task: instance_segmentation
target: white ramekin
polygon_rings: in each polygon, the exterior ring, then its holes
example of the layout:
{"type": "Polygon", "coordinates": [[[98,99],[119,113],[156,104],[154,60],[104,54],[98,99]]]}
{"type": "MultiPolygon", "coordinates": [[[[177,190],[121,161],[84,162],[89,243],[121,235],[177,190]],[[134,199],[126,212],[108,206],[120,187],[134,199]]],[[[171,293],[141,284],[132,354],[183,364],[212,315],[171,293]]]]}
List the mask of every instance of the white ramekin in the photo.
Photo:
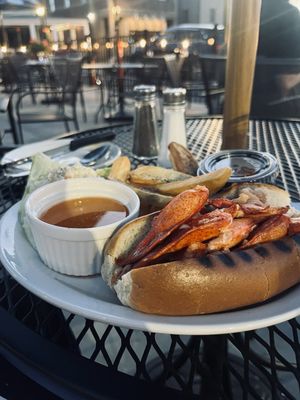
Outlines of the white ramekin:
{"type": "Polygon", "coordinates": [[[25,209],[38,253],[45,264],[52,269],[61,273],[78,276],[86,276],[100,273],[102,258],[102,251],[106,242],[116,229],[118,227],[138,216],[140,204],[139,198],[134,191],[125,185],[118,182],[92,177],[94,178],[78,178],[62,180],[48,184],[34,191],[28,198],[25,205],[25,209]],[[42,221],[38,218],[52,206],[63,201],[81,197],[108,197],[119,201],[127,207],[129,215],[120,221],[105,226],[89,228],[68,228],[55,226],[42,221]]]}

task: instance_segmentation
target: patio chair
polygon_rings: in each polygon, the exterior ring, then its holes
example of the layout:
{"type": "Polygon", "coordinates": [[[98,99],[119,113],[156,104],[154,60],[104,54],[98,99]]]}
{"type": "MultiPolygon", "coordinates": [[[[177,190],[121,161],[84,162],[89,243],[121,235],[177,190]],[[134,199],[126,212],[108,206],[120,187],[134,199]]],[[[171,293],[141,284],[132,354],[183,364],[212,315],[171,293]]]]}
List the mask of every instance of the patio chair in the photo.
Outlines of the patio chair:
{"type": "Polygon", "coordinates": [[[145,57],[143,59],[144,67],[141,78],[143,84],[155,85],[157,90],[158,94],[161,95],[164,87],[168,86],[168,73],[166,63],[163,57],[145,57]],[[156,68],[152,68],[155,64],[156,68]],[[147,65],[150,64],[150,66],[147,65]]]}
{"type": "Polygon", "coordinates": [[[76,130],[80,130],[76,111],[77,97],[80,90],[81,80],[81,60],[75,59],[65,59],[56,64],[53,69],[53,74],[54,82],[51,87],[43,89],[34,89],[32,93],[28,90],[18,94],[15,105],[15,109],[20,136],[23,141],[23,132],[22,128],[23,124],[47,123],[54,122],[63,122],[67,131],[70,131],[69,123],[72,122],[76,130]],[[20,104],[25,102],[27,97],[32,95],[36,96],[43,95],[44,97],[38,110],[28,111],[24,110],[24,105],[22,108],[20,104]]]}
{"type": "Polygon", "coordinates": [[[281,118],[299,118],[300,100],[300,58],[288,59],[268,58],[258,57],[256,66],[251,108],[251,115],[255,117],[281,118]]]}
{"type": "Polygon", "coordinates": [[[4,129],[1,128],[0,133],[0,146],[2,143],[2,141],[4,137],[7,133],[11,133],[12,135],[13,140],[14,144],[18,144],[20,143],[20,139],[18,136],[14,118],[13,116],[12,103],[12,96],[6,95],[0,97],[0,112],[3,113],[7,114],[8,119],[9,123],[9,127],[4,129]]]}
{"type": "MultiPolygon", "coordinates": [[[[82,110],[82,117],[84,122],[87,122],[87,117],[84,97],[83,92],[82,81],[81,66],[82,62],[82,58],[81,54],[77,53],[71,53],[64,56],[54,56],[51,62],[52,82],[53,86],[61,89],[64,88],[65,83],[67,78],[68,70],[67,72],[68,64],[75,65],[80,64],[80,74],[78,84],[78,92],[81,106],[82,110]]],[[[73,73],[77,73],[77,66],[76,69],[73,73]]]]}
{"type": "Polygon", "coordinates": [[[225,68],[226,58],[222,57],[218,58],[213,55],[209,56],[190,56],[185,62],[182,68],[182,86],[186,88],[187,92],[187,99],[188,103],[197,102],[204,102],[207,108],[209,115],[221,114],[223,110],[223,106],[225,89],[225,68]]]}
{"type": "Polygon", "coordinates": [[[141,82],[139,77],[135,70],[127,69],[120,72],[116,67],[110,71],[106,73],[102,83],[107,99],[107,101],[105,101],[103,109],[106,116],[109,117],[113,115],[118,107],[123,108],[128,105],[132,105],[134,95],[133,88],[141,82]]]}
{"type": "Polygon", "coordinates": [[[35,104],[36,100],[32,92],[35,88],[39,88],[45,86],[47,81],[47,70],[46,66],[42,65],[38,65],[32,66],[27,65],[27,57],[22,54],[16,53],[15,55],[8,57],[3,58],[1,61],[1,67],[2,83],[4,87],[4,91],[7,93],[11,93],[14,91],[23,92],[26,90],[32,91],[31,92],[32,103],[35,104]]]}
{"type": "Polygon", "coordinates": [[[14,55],[9,57],[4,57],[1,61],[1,67],[2,83],[4,86],[4,90],[6,93],[10,93],[20,85],[25,85],[25,82],[28,82],[28,80],[24,79],[25,71],[24,67],[27,59],[23,54],[18,54],[18,53],[14,55]]]}
{"type": "Polygon", "coordinates": [[[104,112],[105,102],[105,95],[104,90],[105,90],[104,86],[105,82],[105,75],[101,74],[97,74],[95,82],[99,90],[100,99],[99,100],[99,105],[96,111],[94,118],[94,123],[96,124],[98,123],[98,119],[101,112],[104,112]]]}

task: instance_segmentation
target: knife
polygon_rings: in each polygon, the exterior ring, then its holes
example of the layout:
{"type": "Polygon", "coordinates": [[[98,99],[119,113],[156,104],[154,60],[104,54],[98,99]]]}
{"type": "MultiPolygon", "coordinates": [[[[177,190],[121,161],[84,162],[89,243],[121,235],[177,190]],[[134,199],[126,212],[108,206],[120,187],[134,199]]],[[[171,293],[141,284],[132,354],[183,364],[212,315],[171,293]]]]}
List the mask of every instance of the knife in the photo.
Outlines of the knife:
{"type": "MultiPolygon", "coordinates": [[[[50,150],[44,151],[43,153],[49,156],[65,154],[66,153],[74,151],[80,148],[88,145],[97,143],[105,141],[110,141],[114,139],[116,135],[112,132],[106,132],[104,133],[99,133],[86,137],[73,139],[67,144],[62,145],[50,150]]],[[[0,169],[5,169],[22,165],[31,161],[33,156],[23,158],[6,163],[0,165],[0,169]]]]}

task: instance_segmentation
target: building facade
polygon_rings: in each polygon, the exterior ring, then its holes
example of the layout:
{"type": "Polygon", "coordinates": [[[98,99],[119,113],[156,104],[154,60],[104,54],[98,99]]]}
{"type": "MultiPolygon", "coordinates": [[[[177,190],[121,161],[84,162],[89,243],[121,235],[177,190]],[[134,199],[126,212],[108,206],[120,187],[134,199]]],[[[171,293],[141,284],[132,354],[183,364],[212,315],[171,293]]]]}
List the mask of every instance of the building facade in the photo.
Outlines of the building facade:
{"type": "Polygon", "coordinates": [[[177,22],[178,24],[185,23],[203,23],[224,24],[225,14],[225,0],[178,0],[178,9],[177,22]]]}
{"type": "Polygon", "coordinates": [[[115,35],[116,23],[120,30],[120,34],[125,36],[137,31],[163,31],[167,26],[175,23],[177,18],[177,4],[178,0],[92,0],[47,0],[47,4],[48,14],[52,16],[79,17],[86,16],[89,20],[91,31],[95,40],[105,37],[110,37],[115,35]]]}

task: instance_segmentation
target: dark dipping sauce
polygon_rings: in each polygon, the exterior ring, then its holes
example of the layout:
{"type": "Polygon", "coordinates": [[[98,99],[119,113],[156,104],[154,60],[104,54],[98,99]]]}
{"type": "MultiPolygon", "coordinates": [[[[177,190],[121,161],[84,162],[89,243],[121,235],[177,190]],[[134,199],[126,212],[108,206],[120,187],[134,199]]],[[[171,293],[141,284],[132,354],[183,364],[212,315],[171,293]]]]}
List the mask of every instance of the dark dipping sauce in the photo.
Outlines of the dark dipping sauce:
{"type": "Polygon", "coordinates": [[[128,209],[123,204],[116,200],[110,198],[94,197],[86,197],[84,198],[70,199],[57,204],[50,208],[39,217],[39,219],[49,224],[50,224],[62,227],[73,228],[88,228],[104,226],[117,222],[125,218],[128,214],[128,209]]]}

